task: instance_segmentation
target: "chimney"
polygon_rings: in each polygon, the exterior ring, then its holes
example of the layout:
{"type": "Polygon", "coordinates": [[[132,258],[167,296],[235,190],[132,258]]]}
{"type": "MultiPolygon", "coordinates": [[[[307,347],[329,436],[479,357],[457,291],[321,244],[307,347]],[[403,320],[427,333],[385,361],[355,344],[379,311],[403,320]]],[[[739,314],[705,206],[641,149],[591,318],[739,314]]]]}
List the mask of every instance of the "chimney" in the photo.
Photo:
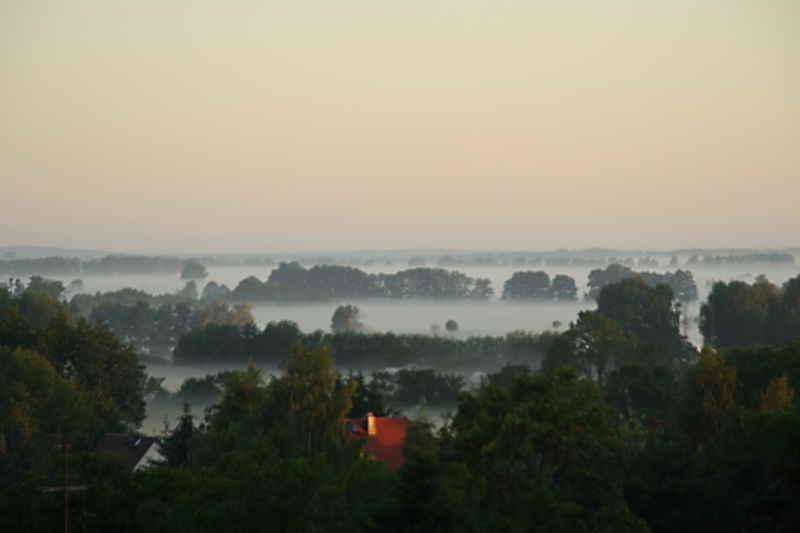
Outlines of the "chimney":
{"type": "Polygon", "coordinates": [[[376,423],[374,414],[370,412],[367,415],[367,429],[368,435],[376,435],[377,433],[376,423]]]}

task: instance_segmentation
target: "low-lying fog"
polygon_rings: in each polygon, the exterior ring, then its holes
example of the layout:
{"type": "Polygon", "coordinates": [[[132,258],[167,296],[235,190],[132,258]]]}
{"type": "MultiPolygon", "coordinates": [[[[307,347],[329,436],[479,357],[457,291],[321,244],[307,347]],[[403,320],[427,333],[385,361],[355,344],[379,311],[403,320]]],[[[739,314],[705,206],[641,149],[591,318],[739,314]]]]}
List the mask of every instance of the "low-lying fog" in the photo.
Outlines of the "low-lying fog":
{"type": "MultiPolygon", "coordinates": [[[[486,302],[450,301],[351,300],[315,304],[253,305],[252,313],[259,326],[263,328],[267,322],[288,319],[296,322],[302,330],[308,332],[318,329],[329,331],[333,312],[340,303],[356,304],[361,310],[363,322],[368,329],[379,332],[434,334],[445,336],[502,335],[517,330],[540,332],[554,327],[554,322],[560,323],[560,330],[567,328],[581,310],[595,308],[595,302],[581,300],[564,303],[520,303],[500,300],[504,283],[518,270],[543,270],[551,276],[565,274],[574,277],[581,297],[585,291],[589,272],[598,267],[548,266],[481,266],[463,265],[451,268],[469,276],[491,279],[495,297],[486,302]],[[450,318],[458,323],[459,330],[450,334],[443,326],[450,318]]],[[[729,281],[737,279],[752,283],[757,275],[764,274],[772,282],[779,285],[798,274],[798,266],[765,265],[702,267],[691,269],[701,299],[684,307],[688,316],[681,328],[697,346],[703,343],[696,321],[701,304],[707,296],[714,281],[729,281]]],[[[186,284],[177,274],[167,275],[98,275],[80,276],[86,293],[105,292],[130,287],[153,294],[174,293],[186,284]]],[[[205,282],[214,281],[233,289],[243,278],[253,275],[264,281],[274,267],[262,266],[208,266],[209,277],[197,284],[201,293],[205,282]]],[[[147,369],[149,375],[166,378],[164,386],[175,392],[186,378],[214,374],[226,368],[212,366],[200,367],[152,366],[147,369]]],[[[151,405],[142,431],[150,433],[163,431],[165,416],[173,422],[180,414],[180,403],[177,399],[173,405],[151,405]]],[[[356,267],[368,273],[393,272],[409,268],[404,262],[388,266],[383,264],[356,267]]],[[[77,276],[45,276],[68,284],[77,276]]],[[[676,269],[663,266],[659,268],[632,267],[636,270],[672,271],[676,269]]],[[[193,413],[201,418],[204,405],[193,405],[193,413]]],[[[265,369],[272,373],[278,369],[265,369]]]]}

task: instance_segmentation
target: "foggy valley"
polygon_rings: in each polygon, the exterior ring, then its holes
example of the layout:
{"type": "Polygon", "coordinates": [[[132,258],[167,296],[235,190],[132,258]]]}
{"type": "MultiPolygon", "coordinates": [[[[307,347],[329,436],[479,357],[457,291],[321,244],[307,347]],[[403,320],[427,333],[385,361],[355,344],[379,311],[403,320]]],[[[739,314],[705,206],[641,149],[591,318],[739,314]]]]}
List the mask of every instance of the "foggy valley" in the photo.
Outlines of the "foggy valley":
{"type": "Polygon", "coordinates": [[[629,1],[371,2],[361,0],[278,2],[3,0],[0,4],[0,406],[0,532],[172,533],[265,532],[483,532],[797,533],[800,528],[800,6],[798,0],[633,2],[629,1]]]}

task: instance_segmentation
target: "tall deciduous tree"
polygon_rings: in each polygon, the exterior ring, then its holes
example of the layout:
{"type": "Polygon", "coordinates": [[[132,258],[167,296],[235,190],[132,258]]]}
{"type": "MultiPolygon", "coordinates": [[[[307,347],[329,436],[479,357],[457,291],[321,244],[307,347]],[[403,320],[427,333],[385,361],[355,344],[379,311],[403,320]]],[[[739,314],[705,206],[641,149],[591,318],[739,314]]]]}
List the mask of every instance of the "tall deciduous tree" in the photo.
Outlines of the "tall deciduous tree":
{"type": "Polygon", "coordinates": [[[684,421],[687,432],[697,446],[713,443],[721,431],[728,416],[734,407],[737,385],[737,368],[727,363],[723,357],[710,347],[704,347],[696,364],[687,369],[685,377],[685,394],[684,421]]]}
{"type": "Polygon", "coordinates": [[[290,415],[304,436],[307,457],[322,452],[336,453],[344,445],[344,428],[343,421],[352,408],[352,399],[358,384],[354,381],[343,383],[340,379],[340,373],[335,369],[333,356],[327,345],[312,349],[300,343],[295,343],[281,367],[283,375],[273,383],[274,400],[277,406],[290,415]]]}

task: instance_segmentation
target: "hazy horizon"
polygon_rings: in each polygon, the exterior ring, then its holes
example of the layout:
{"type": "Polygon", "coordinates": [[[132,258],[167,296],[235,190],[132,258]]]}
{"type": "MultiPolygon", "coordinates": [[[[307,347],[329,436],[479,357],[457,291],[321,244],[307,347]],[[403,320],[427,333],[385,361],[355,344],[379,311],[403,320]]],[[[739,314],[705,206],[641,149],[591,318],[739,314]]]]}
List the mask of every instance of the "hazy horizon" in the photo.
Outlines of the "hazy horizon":
{"type": "Polygon", "coordinates": [[[527,251],[565,249],[669,250],[692,248],[779,249],[800,246],[800,3],[788,0],[635,2],[631,0],[556,2],[428,2],[378,3],[359,0],[268,3],[170,0],[115,3],[90,0],[7,1],[0,4],[0,179],[6,199],[0,214],[0,246],[29,245],[153,254],[216,253],[290,253],[405,249],[527,251]]]}

